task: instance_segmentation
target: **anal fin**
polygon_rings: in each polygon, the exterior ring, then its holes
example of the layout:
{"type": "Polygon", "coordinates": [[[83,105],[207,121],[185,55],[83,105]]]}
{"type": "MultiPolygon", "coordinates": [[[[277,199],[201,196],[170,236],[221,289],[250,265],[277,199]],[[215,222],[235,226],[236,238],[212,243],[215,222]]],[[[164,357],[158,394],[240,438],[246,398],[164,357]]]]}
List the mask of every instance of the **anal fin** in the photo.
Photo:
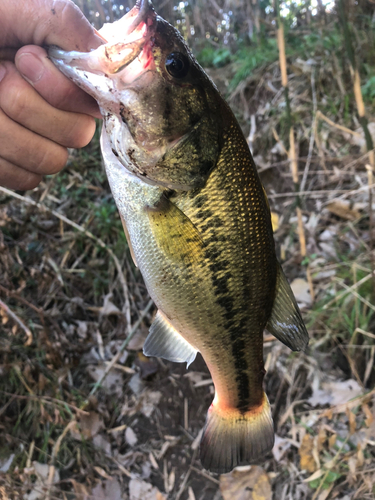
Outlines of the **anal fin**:
{"type": "Polygon", "coordinates": [[[187,368],[193,362],[198,351],[190,345],[170,323],[159,310],[156,315],[155,319],[150,328],[150,331],[144,345],[143,350],[145,356],[151,356],[160,357],[175,362],[187,362],[187,368]]]}
{"type": "Polygon", "coordinates": [[[272,312],[267,324],[266,329],[289,348],[294,351],[306,350],[309,340],[308,333],[305,326],[298,306],[293,293],[289,284],[279,263],[278,265],[276,287],[276,292],[272,312]]]}

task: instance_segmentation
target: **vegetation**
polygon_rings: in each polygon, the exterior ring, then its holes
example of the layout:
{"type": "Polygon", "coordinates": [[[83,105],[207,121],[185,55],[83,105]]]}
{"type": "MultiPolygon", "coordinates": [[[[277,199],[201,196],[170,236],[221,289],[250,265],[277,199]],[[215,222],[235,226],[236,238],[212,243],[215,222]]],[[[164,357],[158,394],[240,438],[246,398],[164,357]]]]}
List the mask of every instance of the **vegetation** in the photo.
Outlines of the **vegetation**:
{"type": "MultiPolygon", "coordinates": [[[[308,353],[293,353],[265,333],[266,384],[274,416],[277,439],[275,449],[258,468],[217,478],[203,472],[197,459],[196,440],[212,397],[212,382],[201,358],[186,373],[185,366],[144,358],[140,350],[152,318],[146,289],[133,263],[101,163],[98,136],[85,149],[72,152],[64,172],[47,178],[31,193],[0,192],[0,496],[27,499],[46,498],[136,498],[136,491],[146,498],[233,500],[239,498],[272,498],[287,498],[312,500],[374,498],[375,385],[374,168],[368,135],[375,136],[375,55],[374,4],[366,1],[329,3],[281,2],[279,22],[283,23],[289,111],[279,63],[280,49],[276,36],[276,15],[269,1],[235,2],[191,0],[187,3],[154,1],[157,12],[180,28],[197,57],[229,101],[247,137],[271,204],[278,255],[302,308],[311,338],[308,353]],[[122,343],[138,320],[141,325],[125,350],[122,343]],[[301,251],[301,234],[305,237],[306,255],[301,251]]],[[[129,7],[128,2],[81,0],[77,2],[98,28],[103,21],[112,21],[129,7]]]]}

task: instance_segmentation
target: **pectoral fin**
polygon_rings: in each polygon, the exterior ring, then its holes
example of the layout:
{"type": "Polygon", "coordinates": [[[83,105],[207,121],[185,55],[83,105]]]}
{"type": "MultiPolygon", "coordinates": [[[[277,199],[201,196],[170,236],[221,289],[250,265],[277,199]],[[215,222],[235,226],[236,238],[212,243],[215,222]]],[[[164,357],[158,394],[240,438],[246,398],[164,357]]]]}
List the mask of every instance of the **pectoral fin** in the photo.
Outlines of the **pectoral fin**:
{"type": "Polygon", "coordinates": [[[187,362],[187,368],[193,362],[198,351],[194,348],[181,336],[160,311],[158,311],[156,315],[155,319],[150,328],[150,331],[144,345],[143,350],[145,356],[151,356],[160,357],[175,362],[187,362]]]}
{"type": "Polygon", "coordinates": [[[199,261],[203,253],[203,242],[197,229],[188,217],[175,205],[167,197],[163,196],[155,207],[146,207],[151,229],[157,244],[168,258],[186,265],[192,264],[199,261]]]}
{"type": "Polygon", "coordinates": [[[267,324],[266,329],[279,340],[294,351],[306,350],[309,340],[308,333],[306,329],[298,306],[292,291],[279,263],[278,265],[276,288],[276,294],[273,307],[272,312],[267,324]]]}

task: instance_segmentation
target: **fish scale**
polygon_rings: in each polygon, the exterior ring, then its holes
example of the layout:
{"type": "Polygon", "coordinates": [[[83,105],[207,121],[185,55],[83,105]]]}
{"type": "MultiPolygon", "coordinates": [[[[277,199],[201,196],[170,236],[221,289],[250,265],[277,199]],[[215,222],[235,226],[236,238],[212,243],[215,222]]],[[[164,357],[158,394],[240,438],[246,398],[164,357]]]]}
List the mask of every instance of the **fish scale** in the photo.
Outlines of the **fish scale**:
{"type": "Polygon", "coordinates": [[[142,274],[147,288],[158,309],[144,346],[145,355],[162,357],[171,361],[191,363],[200,351],[210,371],[215,387],[215,397],[208,411],[200,447],[200,458],[204,467],[215,472],[227,472],[237,465],[258,460],[273,448],[274,435],[270,404],[264,391],[263,332],[265,328],[293,350],[307,349],[308,337],[298,306],[275,254],[269,206],[244,136],[232,112],[195,59],[178,31],[157,15],[148,0],[139,0],[133,9],[119,21],[103,28],[107,43],[90,53],[64,52],[58,49],[50,49],[51,58],[62,72],[97,99],[104,121],[101,143],[104,162],[111,189],[119,211],[132,255],[142,274]]]}

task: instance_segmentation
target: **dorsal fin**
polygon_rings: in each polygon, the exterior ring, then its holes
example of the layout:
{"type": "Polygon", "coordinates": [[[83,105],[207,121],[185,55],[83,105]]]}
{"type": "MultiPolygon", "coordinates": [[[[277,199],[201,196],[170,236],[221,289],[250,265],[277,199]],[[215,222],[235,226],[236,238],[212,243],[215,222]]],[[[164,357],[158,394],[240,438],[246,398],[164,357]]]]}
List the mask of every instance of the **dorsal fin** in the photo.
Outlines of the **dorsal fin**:
{"type": "Polygon", "coordinates": [[[279,263],[278,264],[277,271],[276,292],[272,312],[267,324],[266,329],[279,340],[286,345],[293,351],[305,351],[309,341],[308,333],[305,326],[298,306],[293,293],[289,284],[279,263]]]}
{"type": "Polygon", "coordinates": [[[189,344],[171,324],[159,310],[151,326],[149,334],[145,342],[143,349],[145,356],[151,356],[160,357],[175,362],[187,362],[187,368],[193,362],[198,351],[189,344]]]}

